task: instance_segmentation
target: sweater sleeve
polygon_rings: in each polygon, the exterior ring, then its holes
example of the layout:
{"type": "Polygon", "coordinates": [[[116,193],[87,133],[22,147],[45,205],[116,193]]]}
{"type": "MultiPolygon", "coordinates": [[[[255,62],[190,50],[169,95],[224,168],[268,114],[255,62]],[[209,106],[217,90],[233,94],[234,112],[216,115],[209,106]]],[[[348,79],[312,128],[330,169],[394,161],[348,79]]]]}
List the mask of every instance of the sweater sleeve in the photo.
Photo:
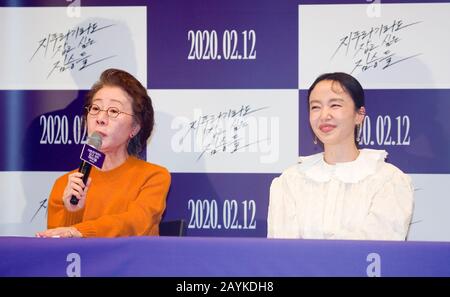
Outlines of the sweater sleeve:
{"type": "Polygon", "coordinates": [[[170,184],[170,174],[164,167],[157,167],[158,169],[152,172],[141,187],[136,198],[130,202],[125,212],[116,214],[104,215],[94,220],[87,220],[74,225],[85,237],[111,237],[128,236],[155,235],[159,235],[159,224],[166,205],[166,198],[170,184]]]}
{"type": "Polygon", "coordinates": [[[49,198],[48,207],[47,229],[69,226],[81,222],[83,215],[83,210],[75,212],[71,212],[67,211],[63,203],[62,199],[64,190],[67,184],[68,176],[71,172],[70,172],[62,176],[57,179],[54,184],[49,198]]]}

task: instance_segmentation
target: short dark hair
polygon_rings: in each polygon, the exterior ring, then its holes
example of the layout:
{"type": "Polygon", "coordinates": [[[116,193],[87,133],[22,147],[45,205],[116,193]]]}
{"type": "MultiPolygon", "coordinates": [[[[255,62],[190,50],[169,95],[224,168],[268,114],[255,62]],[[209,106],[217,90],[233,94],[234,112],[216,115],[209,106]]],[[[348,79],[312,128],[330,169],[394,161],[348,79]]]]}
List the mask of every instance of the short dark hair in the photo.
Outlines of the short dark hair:
{"type": "MultiPolygon", "coordinates": [[[[154,111],[151,99],[147,93],[147,90],[143,86],[134,76],[123,70],[111,68],[103,71],[99,79],[92,87],[85,97],[85,105],[86,107],[92,104],[93,97],[99,90],[105,86],[112,86],[119,87],[129,95],[132,100],[132,107],[135,120],[139,123],[140,127],[138,134],[131,139],[127,148],[129,154],[136,156],[143,150],[152,132],[154,125],[154,111]]],[[[85,120],[87,115],[87,111],[85,108],[85,120]]]]}
{"type": "Polygon", "coordinates": [[[308,103],[312,91],[319,82],[326,80],[334,81],[339,83],[346,93],[348,93],[354,102],[356,111],[357,110],[365,105],[365,100],[364,91],[361,85],[356,78],[346,73],[340,72],[335,72],[333,73],[327,73],[323,74],[316,78],[316,79],[311,86],[308,91],[308,103]]]}

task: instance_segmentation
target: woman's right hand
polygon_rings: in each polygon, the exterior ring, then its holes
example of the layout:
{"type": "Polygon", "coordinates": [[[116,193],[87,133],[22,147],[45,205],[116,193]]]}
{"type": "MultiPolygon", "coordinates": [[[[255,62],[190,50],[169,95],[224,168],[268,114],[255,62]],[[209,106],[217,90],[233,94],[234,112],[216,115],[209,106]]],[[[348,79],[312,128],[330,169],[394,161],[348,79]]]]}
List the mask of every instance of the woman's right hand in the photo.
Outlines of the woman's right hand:
{"type": "Polygon", "coordinates": [[[82,178],[83,174],[79,172],[76,172],[68,175],[68,182],[64,191],[63,196],[63,202],[65,206],[68,211],[73,212],[77,211],[83,208],[85,204],[86,195],[91,182],[91,178],[89,177],[86,186],[83,182],[82,178]],[[79,200],[77,205],[73,205],[69,202],[73,194],[79,200]]]}

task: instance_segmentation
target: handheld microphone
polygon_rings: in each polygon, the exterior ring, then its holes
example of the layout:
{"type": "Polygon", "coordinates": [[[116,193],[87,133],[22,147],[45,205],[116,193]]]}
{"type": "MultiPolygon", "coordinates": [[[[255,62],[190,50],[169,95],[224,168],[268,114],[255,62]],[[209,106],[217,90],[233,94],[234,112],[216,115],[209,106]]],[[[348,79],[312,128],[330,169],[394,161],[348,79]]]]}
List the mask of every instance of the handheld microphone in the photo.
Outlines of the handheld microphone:
{"type": "MultiPolygon", "coordinates": [[[[101,168],[104,160],[104,154],[98,150],[102,144],[102,140],[101,135],[97,132],[93,132],[92,135],[88,138],[88,142],[83,147],[80,158],[82,161],[79,168],[78,172],[84,173],[82,179],[85,185],[86,185],[91,169],[92,165],[97,166],[95,167],[101,168]]],[[[70,202],[73,205],[78,205],[79,200],[76,196],[72,195],[70,202]]]]}

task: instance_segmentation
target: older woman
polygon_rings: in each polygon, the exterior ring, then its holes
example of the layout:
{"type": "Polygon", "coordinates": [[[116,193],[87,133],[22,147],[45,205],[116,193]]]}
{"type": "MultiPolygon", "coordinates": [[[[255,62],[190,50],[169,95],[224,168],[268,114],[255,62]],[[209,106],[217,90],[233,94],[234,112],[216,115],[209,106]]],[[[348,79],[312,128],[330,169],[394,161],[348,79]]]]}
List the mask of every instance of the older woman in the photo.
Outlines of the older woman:
{"type": "Polygon", "coordinates": [[[158,227],[166,204],[166,197],[170,184],[170,175],[166,168],[137,159],[152,131],[154,123],[154,113],[151,100],[146,90],[138,80],[124,70],[108,69],[102,73],[98,82],[94,84],[86,98],[85,115],[88,133],[100,135],[102,140],[100,151],[106,155],[101,170],[93,167],[86,184],[82,181],[83,174],[75,170],[64,175],[56,180],[50,196],[48,210],[48,230],[35,234],[39,237],[108,237],[150,235],[159,235],[158,227]],[[70,202],[72,195],[78,199],[78,205],[70,202]]]}

